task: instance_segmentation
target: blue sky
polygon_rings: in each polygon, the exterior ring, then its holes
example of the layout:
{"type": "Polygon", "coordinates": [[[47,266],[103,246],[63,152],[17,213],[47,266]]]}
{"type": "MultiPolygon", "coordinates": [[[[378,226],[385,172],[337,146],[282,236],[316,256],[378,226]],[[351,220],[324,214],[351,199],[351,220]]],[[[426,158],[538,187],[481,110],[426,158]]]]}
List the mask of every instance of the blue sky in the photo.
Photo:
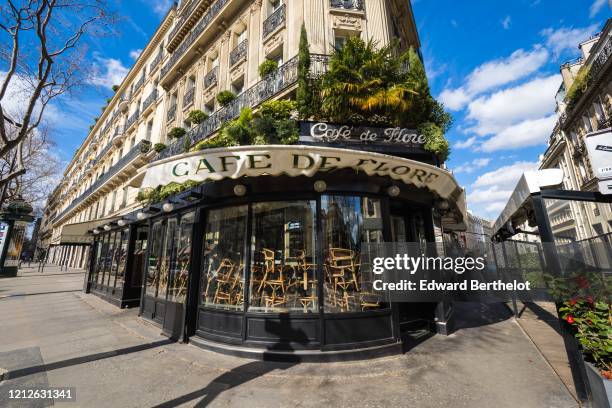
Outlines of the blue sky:
{"type": "MultiPolygon", "coordinates": [[[[475,214],[495,219],[522,172],[537,167],[538,156],[543,153],[546,141],[554,124],[554,96],[560,84],[559,65],[569,59],[579,56],[578,43],[601,29],[606,19],[612,15],[608,0],[515,0],[511,1],[463,0],[413,0],[414,12],[422,44],[422,48],[433,94],[444,102],[455,118],[455,123],[448,135],[452,148],[451,159],[448,164],[468,193],[468,205],[475,214]]],[[[58,154],[68,161],[85,136],[88,128],[112,92],[110,86],[119,83],[156,28],[172,1],[114,0],[116,10],[122,17],[115,36],[92,41],[89,49],[95,69],[89,85],[72,98],[67,97],[53,109],[54,124],[58,154]]]]}

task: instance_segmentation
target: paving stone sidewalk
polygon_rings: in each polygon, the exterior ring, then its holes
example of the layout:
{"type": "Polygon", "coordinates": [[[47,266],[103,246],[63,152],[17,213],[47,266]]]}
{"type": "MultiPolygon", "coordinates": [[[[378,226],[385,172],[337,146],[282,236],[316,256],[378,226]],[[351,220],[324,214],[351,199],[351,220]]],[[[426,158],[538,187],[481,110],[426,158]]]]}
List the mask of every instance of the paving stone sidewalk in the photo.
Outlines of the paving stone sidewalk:
{"type": "Polygon", "coordinates": [[[185,344],[172,343],[159,334],[160,330],[138,319],[136,310],[120,310],[91,295],[81,294],[84,274],[77,270],[60,271],[52,266],[41,275],[26,267],[17,278],[0,279],[0,369],[8,369],[10,379],[0,382],[0,406],[44,406],[40,405],[18,405],[6,399],[7,389],[29,383],[76,387],[77,403],[55,403],[67,407],[183,407],[201,406],[224,407],[474,407],[577,407],[576,402],[553,370],[503,305],[460,304],[457,309],[461,329],[449,337],[433,336],[403,355],[357,362],[313,364],[269,363],[225,356],[185,344]]]}

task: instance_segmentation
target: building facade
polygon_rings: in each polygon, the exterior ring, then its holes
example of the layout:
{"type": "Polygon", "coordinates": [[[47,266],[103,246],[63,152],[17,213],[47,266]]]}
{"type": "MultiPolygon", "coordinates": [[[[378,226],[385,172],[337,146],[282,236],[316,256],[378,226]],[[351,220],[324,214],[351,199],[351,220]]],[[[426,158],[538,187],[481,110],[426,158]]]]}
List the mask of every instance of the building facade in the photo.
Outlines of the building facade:
{"type": "Polygon", "coordinates": [[[465,193],[438,157],[424,148],[423,136],[408,129],[299,121],[299,136],[293,144],[251,144],[194,151],[193,145],[213,139],[223,125],[240,116],[244,108],[258,109],[265,101],[295,99],[298,85],[301,26],[307,31],[310,55],[308,81],[315,81],[328,70],[329,55],[352,36],[384,45],[397,40],[401,51],[420,46],[410,2],[397,0],[215,0],[182,1],[171,9],[67,168],[64,179],[49,201],[48,222],[52,227],[49,255],[52,262],[88,267],[87,290],[119,306],[139,306],[141,317],[161,326],[167,336],[187,338],[197,344],[220,351],[259,357],[299,358],[292,351],[301,350],[300,358],[349,350],[376,355],[389,351],[401,351],[404,333],[414,328],[449,332],[453,308],[442,302],[403,305],[392,303],[372,291],[372,278],[362,261],[364,245],[393,241],[419,243],[422,253],[430,250],[426,243],[442,242],[441,233],[465,227],[465,193]],[[138,200],[138,193],[193,182],[190,187],[145,205],[138,200]],[[260,75],[262,62],[275,60],[277,67],[272,74],[260,75]],[[189,116],[195,109],[205,114],[195,123],[189,116]],[[235,96],[223,103],[218,96],[228,90],[235,96]]]}
{"type": "MultiPolygon", "coordinates": [[[[586,139],[593,135],[609,132],[612,122],[612,20],[609,19],[600,33],[578,45],[583,56],[575,60],[564,63],[561,67],[562,83],[556,97],[558,120],[549,140],[548,146],[543,156],[540,168],[561,168],[564,174],[563,189],[578,191],[598,191],[597,178],[586,147],[586,139]]],[[[612,209],[609,205],[565,200],[556,200],[547,203],[551,225],[556,238],[561,243],[570,243],[612,233],[612,209]]]]}

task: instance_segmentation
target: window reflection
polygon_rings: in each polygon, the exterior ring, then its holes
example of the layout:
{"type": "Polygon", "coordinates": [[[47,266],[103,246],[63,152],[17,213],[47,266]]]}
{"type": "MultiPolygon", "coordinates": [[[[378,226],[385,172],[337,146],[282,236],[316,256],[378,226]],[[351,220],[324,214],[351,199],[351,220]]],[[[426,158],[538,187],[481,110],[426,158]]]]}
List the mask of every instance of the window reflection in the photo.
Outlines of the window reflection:
{"type": "MultiPolygon", "coordinates": [[[[117,269],[116,279],[114,287],[117,288],[122,288],[124,284],[125,270],[127,259],[129,229],[124,229],[120,234],[120,243],[115,253],[115,257],[117,265],[116,271],[117,269]]],[[[118,235],[119,238],[119,232],[118,235]]]]}
{"type": "Polygon", "coordinates": [[[176,259],[175,252],[177,246],[175,242],[177,230],[177,218],[167,219],[166,230],[163,249],[161,253],[161,258],[158,263],[160,266],[157,277],[157,297],[162,299],[166,298],[170,269],[174,268],[174,264],[176,259]]]}
{"type": "Polygon", "coordinates": [[[157,273],[160,267],[161,256],[161,245],[163,241],[164,231],[164,226],[162,221],[158,221],[153,224],[151,238],[151,248],[147,268],[146,285],[145,292],[147,295],[155,297],[157,293],[157,273]]]}
{"type": "Polygon", "coordinates": [[[332,196],[322,196],[322,219],[324,235],[324,305],[327,312],[347,312],[362,311],[380,308],[383,304],[379,295],[373,293],[372,288],[373,277],[361,272],[361,242],[367,242],[378,243],[383,241],[383,227],[380,200],[366,197],[332,196]]]}
{"type": "Polygon", "coordinates": [[[192,230],[194,222],[195,214],[192,212],[182,216],[176,240],[176,246],[172,253],[174,253],[170,277],[168,293],[168,300],[180,303],[185,301],[190,263],[192,230]]]}
{"type": "Polygon", "coordinates": [[[248,210],[248,206],[237,206],[208,211],[205,232],[203,254],[203,265],[201,291],[201,303],[210,307],[241,310],[243,306],[244,286],[244,241],[248,210]]]}
{"type": "Polygon", "coordinates": [[[311,312],[317,309],[315,249],[315,223],[316,201],[295,201],[285,202],[258,203],[252,205],[251,273],[249,303],[249,310],[278,312],[289,311],[298,311],[311,312]]]}

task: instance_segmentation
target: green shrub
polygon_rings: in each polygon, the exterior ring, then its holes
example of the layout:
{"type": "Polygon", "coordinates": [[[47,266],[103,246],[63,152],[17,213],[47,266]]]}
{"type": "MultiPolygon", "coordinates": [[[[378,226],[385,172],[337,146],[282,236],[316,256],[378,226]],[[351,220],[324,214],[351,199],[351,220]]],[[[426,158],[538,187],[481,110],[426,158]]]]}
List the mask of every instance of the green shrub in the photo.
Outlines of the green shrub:
{"type": "Polygon", "coordinates": [[[222,106],[226,106],[236,99],[236,95],[232,92],[227,90],[226,90],[219,92],[217,95],[217,100],[222,106]]]}
{"type": "Polygon", "coordinates": [[[295,101],[287,100],[271,100],[263,103],[261,105],[258,112],[261,116],[268,116],[276,120],[283,120],[291,118],[292,113],[296,111],[297,107],[297,103],[295,101]]]}
{"type": "Polygon", "coordinates": [[[149,188],[139,191],[137,197],[137,201],[149,205],[163,201],[172,196],[195,187],[201,183],[189,179],[187,182],[181,183],[172,182],[164,186],[159,186],[156,188],[149,188]]]}
{"type": "Polygon", "coordinates": [[[200,124],[210,117],[204,112],[200,110],[193,110],[188,113],[187,121],[191,124],[196,124],[196,125],[200,124]]]}
{"type": "Polygon", "coordinates": [[[426,141],[424,147],[424,149],[435,154],[441,162],[446,161],[450,153],[450,146],[441,128],[437,125],[431,122],[428,122],[419,127],[419,133],[423,135],[426,141]]]}
{"type": "Polygon", "coordinates": [[[165,144],[161,143],[156,143],[153,147],[154,150],[158,153],[159,153],[167,148],[167,146],[165,144]]]}
{"type": "Polygon", "coordinates": [[[568,91],[565,98],[567,105],[567,110],[569,111],[573,110],[573,109],[584,93],[588,87],[591,81],[591,73],[590,66],[584,65],[586,66],[581,67],[576,76],[572,85],[568,91]]]}
{"type": "Polygon", "coordinates": [[[172,139],[177,139],[182,137],[186,134],[186,130],[184,128],[176,127],[172,129],[171,129],[168,134],[168,137],[172,139]]]}
{"type": "Polygon", "coordinates": [[[278,64],[276,61],[267,59],[259,65],[259,74],[261,78],[265,78],[270,75],[276,73],[278,70],[278,64]]]}
{"type": "Polygon", "coordinates": [[[116,92],[120,89],[120,86],[118,85],[113,85],[112,88],[113,91],[116,92]]]}
{"type": "Polygon", "coordinates": [[[296,94],[297,105],[300,117],[306,119],[314,117],[318,109],[315,96],[319,94],[318,87],[318,82],[310,79],[311,58],[309,45],[306,28],[302,23],[299,47],[298,60],[298,86],[296,94]]]}

